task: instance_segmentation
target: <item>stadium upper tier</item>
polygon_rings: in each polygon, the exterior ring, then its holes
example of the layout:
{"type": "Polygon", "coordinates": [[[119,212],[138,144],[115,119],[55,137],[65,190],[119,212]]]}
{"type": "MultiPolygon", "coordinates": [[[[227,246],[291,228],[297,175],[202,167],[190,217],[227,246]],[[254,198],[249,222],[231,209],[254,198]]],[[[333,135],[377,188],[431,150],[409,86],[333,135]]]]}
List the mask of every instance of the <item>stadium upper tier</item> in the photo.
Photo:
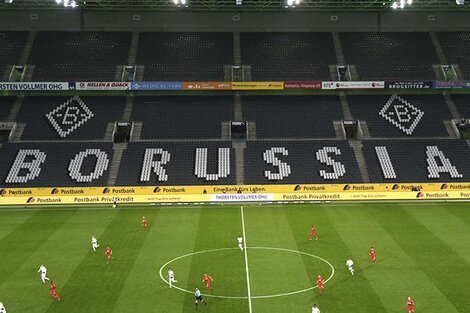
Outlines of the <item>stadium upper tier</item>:
{"type": "Polygon", "coordinates": [[[369,95],[365,96],[348,96],[348,102],[354,118],[360,121],[364,127],[367,127],[372,137],[449,137],[449,133],[443,123],[452,119],[448,108],[442,95],[369,95]]]}
{"type": "Polygon", "coordinates": [[[467,57],[470,51],[469,32],[439,32],[436,37],[427,32],[340,32],[339,35],[328,32],[244,32],[240,33],[222,32],[116,32],[39,31],[35,32],[0,32],[0,79],[8,81],[13,65],[28,65],[23,81],[122,81],[125,65],[136,66],[135,81],[230,81],[234,78],[231,66],[244,66],[244,79],[254,81],[298,81],[337,80],[337,65],[348,65],[352,80],[425,80],[442,79],[441,65],[453,64],[458,79],[470,79],[470,63],[467,57]],[[439,57],[436,50],[444,51],[439,57]]]}
{"type": "Polygon", "coordinates": [[[470,141],[457,139],[457,124],[452,121],[468,116],[469,95],[407,95],[313,96],[146,96],[36,96],[0,97],[0,125],[14,123],[9,137],[2,133],[2,140],[7,142],[0,146],[0,185],[6,187],[47,186],[124,186],[268,184],[292,184],[382,182],[437,182],[470,181],[470,141]],[[233,137],[230,126],[231,121],[247,121],[247,140],[233,137]],[[358,137],[346,141],[345,116],[350,115],[358,122],[358,137]],[[131,126],[125,143],[112,143],[120,121],[126,127],[131,126]]]}
{"type": "Polygon", "coordinates": [[[333,65],[337,64],[332,34],[328,33],[251,33],[241,33],[240,37],[241,41],[241,58],[242,64],[252,65],[252,79],[255,81],[270,81],[274,80],[279,81],[304,80],[330,80],[329,65],[333,65]]]}

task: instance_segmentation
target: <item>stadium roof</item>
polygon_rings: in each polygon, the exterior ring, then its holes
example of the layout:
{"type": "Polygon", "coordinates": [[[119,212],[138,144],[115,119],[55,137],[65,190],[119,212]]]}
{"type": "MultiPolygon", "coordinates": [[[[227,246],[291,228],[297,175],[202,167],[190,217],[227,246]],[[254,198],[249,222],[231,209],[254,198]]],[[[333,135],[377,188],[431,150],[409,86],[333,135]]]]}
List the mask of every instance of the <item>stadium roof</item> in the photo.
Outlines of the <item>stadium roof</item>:
{"type": "MultiPolygon", "coordinates": [[[[236,0],[187,0],[188,6],[185,10],[208,11],[285,11],[286,0],[242,0],[242,5],[236,5],[236,0]]],[[[303,11],[336,10],[391,10],[391,4],[396,0],[302,0],[300,4],[290,10],[303,11]]],[[[173,0],[76,0],[78,7],[89,9],[122,10],[179,10],[184,9],[174,5],[173,0]]],[[[407,6],[405,10],[470,10],[470,4],[462,5],[457,5],[454,0],[414,0],[412,5],[407,6]]],[[[10,4],[2,0],[0,4],[0,9],[64,9],[63,6],[58,5],[55,0],[15,0],[10,4]]]]}

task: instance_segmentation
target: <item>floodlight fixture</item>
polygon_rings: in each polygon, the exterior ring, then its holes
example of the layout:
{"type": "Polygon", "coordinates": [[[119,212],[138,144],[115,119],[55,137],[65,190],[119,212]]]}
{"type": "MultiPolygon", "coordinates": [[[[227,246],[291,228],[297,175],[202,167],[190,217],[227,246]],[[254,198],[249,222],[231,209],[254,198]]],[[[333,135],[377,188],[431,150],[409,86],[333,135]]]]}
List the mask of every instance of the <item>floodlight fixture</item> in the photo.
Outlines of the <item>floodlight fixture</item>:
{"type": "Polygon", "coordinates": [[[286,0],[285,8],[295,8],[295,6],[300,4],[301,2],[301,0],[286,0]]]}
{"type": "Polygon", "coordinates": [[[187,5],[188,1],[186,0],[173,0],[173,2],[176,6],[181,7],[181,6],[188,7],[188,3],[187,5]]]}

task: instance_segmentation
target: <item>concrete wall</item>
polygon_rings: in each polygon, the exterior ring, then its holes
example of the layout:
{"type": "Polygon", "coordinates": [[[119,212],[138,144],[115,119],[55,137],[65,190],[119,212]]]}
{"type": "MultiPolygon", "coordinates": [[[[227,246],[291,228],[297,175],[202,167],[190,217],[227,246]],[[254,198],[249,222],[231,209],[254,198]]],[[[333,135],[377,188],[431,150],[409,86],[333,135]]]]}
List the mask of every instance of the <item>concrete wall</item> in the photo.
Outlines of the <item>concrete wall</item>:
{"type": "Polygon", "coordinates": [[[278,30],[307,31],[330,31],[334,30],[343,31],[378,31],[397,30],[401,31],[434,30],[470,30],[470,12],[458,11],[407,11],[367,12],[351,11],[329,12],[241,12],[181,12],[170,11],[166,12],[150,11],[87,11],[68,9],[70,10],[0,10],[0,30],[50,30],[54,29],[69,30],[144,30],[153,31],[189,30],[212,31],[274,31],[278,30]],[[38,19],[32,19],[30,15],[36,15],[38,19]],[[134,20],[138,14],[140,20],[134,20]]]}

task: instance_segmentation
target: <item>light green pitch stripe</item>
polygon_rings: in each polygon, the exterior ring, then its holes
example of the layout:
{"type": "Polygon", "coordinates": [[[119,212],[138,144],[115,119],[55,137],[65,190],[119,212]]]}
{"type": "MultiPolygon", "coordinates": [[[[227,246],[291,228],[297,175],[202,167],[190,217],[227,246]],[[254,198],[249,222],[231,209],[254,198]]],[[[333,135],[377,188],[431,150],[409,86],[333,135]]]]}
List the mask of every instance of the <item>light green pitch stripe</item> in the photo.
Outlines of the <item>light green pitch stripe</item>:
{"type": "MultiPolygon", "coordinates": [[[[201,209],[187,207],[185,208],[162,209],[150,225],[150,230],[146,240],[140,251],[138,256],[112,311],[114,313],[143,312],[147,313],[156,312],[183,312],[185,293],[172,289],[159,278],[158,270],[163,264],[176,257],[193,251],[197,234],[201,209]]],[[[189,268],[173,268],[175,272],[175,277],[184,287],[184,282],[188,281],[189,275],[189,268]]],[[[163,274],[167,278],[166,268],[163,274]]]]}
{"type": "MultiPolygon", "coordinates": [[[[49,295],[50,288],[48,284],[44,285],[40,279],[40,274],[37,272],[40,265],[44,264],[48,270],[47,276],[54,281],[58,288],[59,294],[61,286],[64,286],[68,279],[75,269],[91,248],[91,235],[93,234],[98,238],[114,215],[114,212],[84,212],[77,211],[58,214],[72,214],[72,216],[48,238],[46,242],[32,255],[28,258],[15,274],[13,278],[7,282],[3,289],[8,290],[14,295],[9,304],[9,310],[13,309],[16,312],[40,313],[46,311],[51,302],[49,295]]],[[[47,223],[44,227],[48,227],[47,223]]]]}
{"type": "Polygon", "coordinates": [[[31,217],[34,212],[24,212],[23,214],[19,214],[15,212],[0,212],[3,215],[0,215],[0,240],[1,240],[6,236],[16,229],[19,226],[27,219],[31,217]]]}
{"type": "MultiPolygon", "coordinates": [[[[455,313],[459,312],[401,247],[380,224],[368,214],[368,210],[394,210],[391,206],[382,208],[367,208],[357,209],[332,207],[326,211],[330,217],[342,239],[352,253],[352,258],[355,263],[356,271],[361,270],[370,283],[374,291],[378,295],[388,312],[404,312],[406,308],[406,300],[408,296],[418,299],[427,300],[419,303],[419,312],[438,312],[455,313]],[[377,252],[377,264],[371,266],[368,251],[372,245],[377,252]]],[[[343,270],[347,270],[345,265],[343,270]]]]}
{"type": "MultiPolygon", "coordinates": [[[[251,291],[252,296],[275,294],[282,292],[289,292],[311,287],[314,279],[308,275],[301,255],[284,252],[257,250],[250,250],[249,246],[276,247],[290,249],[298,251],[298,247],[285,212],[284,208],[254,207],[244,208],[245,225],[250,277],[251,291]]],[[[292,312],[298,310],[299,304],[305,305],[306,311],[310,310],[314,292],[309,292],[281,298],[253,299],[252,308],[254,313],[261,312],[279,313],[292,312]]]]}
{"type": "Polygon", "coordinates": [[[436,205],[421,209],[409,207],[404,207],[407,212],[413,216],[432,233],[446,244],[456,253],[462,257],[470,266],[470,226],[460,219],[449,213],[445,206],[436,204],[436,205]]]}

